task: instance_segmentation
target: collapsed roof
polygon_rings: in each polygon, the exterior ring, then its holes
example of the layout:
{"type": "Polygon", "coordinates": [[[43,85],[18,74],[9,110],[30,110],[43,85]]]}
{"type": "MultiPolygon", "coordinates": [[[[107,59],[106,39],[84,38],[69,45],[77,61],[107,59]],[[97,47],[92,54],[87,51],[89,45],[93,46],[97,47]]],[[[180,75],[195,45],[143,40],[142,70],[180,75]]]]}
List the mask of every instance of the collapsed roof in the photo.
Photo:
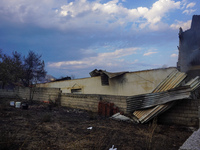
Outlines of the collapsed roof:
{"type": "Polygon", "coordinates": [[[98,70],[97,69],[93,70],[93,71],[89,73],[91,77],[93,77],[100,76],[104,74],[108,76],[110,78],[112,78],[123,75],[124,74],[129,72],[125,71],[123,72],[119,72],[111,73],[113,72],[108,72],[105,70],[98,70]]]}
{"type": "Polygon", "coordinates": [[[133,96],[128,97],[127,100],[127,112],[129,112],[133,113],[134,119],[139,123],[143,123],[147,122],[155,117],[160,114],[164,112],[173,106],[176,102],[178,100],[190,99],[199,97],[199,95],[196,95],[195,91],[200,87],[200,77],[198,76],[195,78],[186,83],[185,82],[186,76],[188,76],[184,73],[180,72],[176,70],[176,71],[173,72],[156,87],[152,92],[153,93],[144,94],[133,96]]]}

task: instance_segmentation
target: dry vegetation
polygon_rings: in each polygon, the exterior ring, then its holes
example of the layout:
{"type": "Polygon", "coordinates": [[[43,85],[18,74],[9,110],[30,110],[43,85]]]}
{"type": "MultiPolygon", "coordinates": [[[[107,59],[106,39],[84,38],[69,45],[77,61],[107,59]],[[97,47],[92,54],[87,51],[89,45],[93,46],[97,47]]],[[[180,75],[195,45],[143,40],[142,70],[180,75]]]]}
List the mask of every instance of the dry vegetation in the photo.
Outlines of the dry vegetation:
{"type": "Polygon", "coordinates": [[[35,102],[29,106],[28,110],[19,109],[9,106],[10,99],[0,99],[0,149],[3,150],[28,150],[26,149],[35,150],[45,150],[43,149],[57,150],[107,150],[113,146],[119,150],[143,150],[148,149],[177,150],[192,133],[192,131],[185,127],[176,126],[158,125],[155,120],[152,123],[143,125],[117,121],[101,117],[94,113],[90,112],[63,107],[53,107],[50,111],[48,104],[44,104],[40,102],[35,102]],[[87,129],[89,127],[93,127],[91,130],[87,129]]]}

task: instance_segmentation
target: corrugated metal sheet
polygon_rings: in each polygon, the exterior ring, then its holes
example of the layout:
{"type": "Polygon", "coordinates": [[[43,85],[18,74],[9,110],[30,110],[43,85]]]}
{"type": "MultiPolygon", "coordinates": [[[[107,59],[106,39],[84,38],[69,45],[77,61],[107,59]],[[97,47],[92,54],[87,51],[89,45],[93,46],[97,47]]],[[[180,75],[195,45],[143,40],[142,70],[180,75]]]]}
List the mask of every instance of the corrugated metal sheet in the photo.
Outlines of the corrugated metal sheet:
{"type": "Polygon", "coordinates": [[[170,103],[162,105],[159,105],[155,107],[148,109],[140,111],[136,111],[132,114],[139,120],[137,121],[143,123],[147,122],[159,114],[162,113],[172,107],[175,103],[176,102],[170,102],[170,103]]]}
{"type": "Polygon", "coordinates": [[[191,80],[187,83],[184,85],[190,86],[190,87],[193,91],[199,88],[200,86],[200,77],[198,76],[196,77],[195,78],[191,80]]]}
{"type": "Polygon", "coordinates": [[[200,77],[198,76],[196,77],[188,82],[188,83],[185,84],[189,86],[190,86],[191,90],[193,91],[192,96],[193,99],[198,99],[200,96],[199,90],[196,90],[200,88],[200,77]]]}
{"type": "MultiPolygon", "coordinates": [[[[173,89],[181,85],[186,77],[187,75],[176,70],[177,71],[174,71],[164,80],[150,93],[145,95],[143,95],[143,99],[141,101],[138,95],[135,97],[136,99],[134,108],[140,108],[138,107],[145,105],[146,107],[149,103],[151,105],[157,103],[156,101],[162,99],[162,96],[167,96],[165,95],[166,94],[162,95],[163,91],[168,91],[167,93],[172,89],[173,89]],[[144,96],[145,98],[145,100],[154,101],[152,102],[148,102],[144,103],[144,96]],[[157,94],[161,92],[161,95],[157,94]],[[146,98],[147,95],[148,98],[146,98]]],[[[147,122],[159,114],[162,113],[174,105],[176,101],[173,101],[172,99],[172,101],[165,104],[158,105],[151,108],[144,109],[142,110],[138,110],[134,111],[133,115],[135,116],[137,121],[143,123],[147,122]]],[[[189,87],[190,95],[192,95],[191,92],[193,92],[200,87],[200,77],[196,77],[184,85],[185,87],[189,87]]],[[[127,103],[127,109],[131,100],[129,97],[127,103]]],[[[185,96],[181,97],[177,96],[176,100],[180,98],[181,99],[185,96]]],[[[133,107],[134,102],[132,102],[131,106],[133,107]]],[[[176,94],[176,91],[175,93],[172,94],[176,94]]]]}
{"type": "Polygon", "coordinates": [[[177,70],[174,71],[165,79],[151,92],[154,93],[170,90],[168,89],[172,89],[180,85],[180,84],[183,80],[184,79],[185,79],[187,75],[184,73],[180,72],[177,70]]]}
{"type": "Polygon", "coordinates": [[[129,97],[126,99],[127,103],[127,112],[132,112],[139,109],[143,109],[159,105],[167,103],[171,101],[173,101],[183,99],[190,99],[191,91],[190,87],[188,86],[184,86],[186,87],[181,87],[166,91],[157,93],[152,93],[140,95],[133,96],[129,97]]]}

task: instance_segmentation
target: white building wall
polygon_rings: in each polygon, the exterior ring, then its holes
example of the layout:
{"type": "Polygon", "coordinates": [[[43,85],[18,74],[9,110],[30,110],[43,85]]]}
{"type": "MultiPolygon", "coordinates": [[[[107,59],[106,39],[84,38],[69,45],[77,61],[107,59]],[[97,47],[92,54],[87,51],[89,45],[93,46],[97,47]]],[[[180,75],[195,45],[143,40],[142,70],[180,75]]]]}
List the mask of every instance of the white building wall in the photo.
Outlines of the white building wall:
{"type": "Polygon", "coordinates": [[[113,95],[130,96],[135,95],[149,93],[155,89],[159,83],[169,75],[172,71],[177,70],[174,68],[167,68],[165,69],[158,69],[141,71],[125,73],[124,75],[109,79],[109,85],[107,86],[102,86],[101,82],[101,78],[100,76],[96,77],[85,78],[72,80],[60,81],[52,82],[43,84],[39,84],[36,86],[41,87],[46,87],[61,88],[62,92],[65,93],[71,93],[71,89],[81,89],[81,93],[86,94],[94,94],[113,95]]]}

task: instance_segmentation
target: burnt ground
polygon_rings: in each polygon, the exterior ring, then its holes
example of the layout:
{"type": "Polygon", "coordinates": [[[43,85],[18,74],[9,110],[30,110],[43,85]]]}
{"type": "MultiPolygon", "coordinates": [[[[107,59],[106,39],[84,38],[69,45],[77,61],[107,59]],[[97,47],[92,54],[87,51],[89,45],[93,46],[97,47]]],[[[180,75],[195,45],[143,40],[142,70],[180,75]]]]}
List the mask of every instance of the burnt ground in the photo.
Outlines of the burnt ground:
{"type": "Polygon", "coordinates": [[[131,122],[124,122],[98,116],[96,113],[89,112],[82,110],[73,109],[65,107],[54,107],[50,110],[48,105],[40,102],[35,102],[29,106],[28,110],[12,107],[9,105],[10,99],[0,99],[0,149],[11,150],[28,150],[26,149],[35,150],[42,150],[46,149],[53,150],[107,150],[113,146],[119,150],[143,150],[147,149],[164,150],[177,150],[193,132],[188,128],[180,126],[160,125],[156,123],[142,124],[135,124],[131,122]],[[88,127],[92,127],[92,129],[87,129],[88,127]]]}

